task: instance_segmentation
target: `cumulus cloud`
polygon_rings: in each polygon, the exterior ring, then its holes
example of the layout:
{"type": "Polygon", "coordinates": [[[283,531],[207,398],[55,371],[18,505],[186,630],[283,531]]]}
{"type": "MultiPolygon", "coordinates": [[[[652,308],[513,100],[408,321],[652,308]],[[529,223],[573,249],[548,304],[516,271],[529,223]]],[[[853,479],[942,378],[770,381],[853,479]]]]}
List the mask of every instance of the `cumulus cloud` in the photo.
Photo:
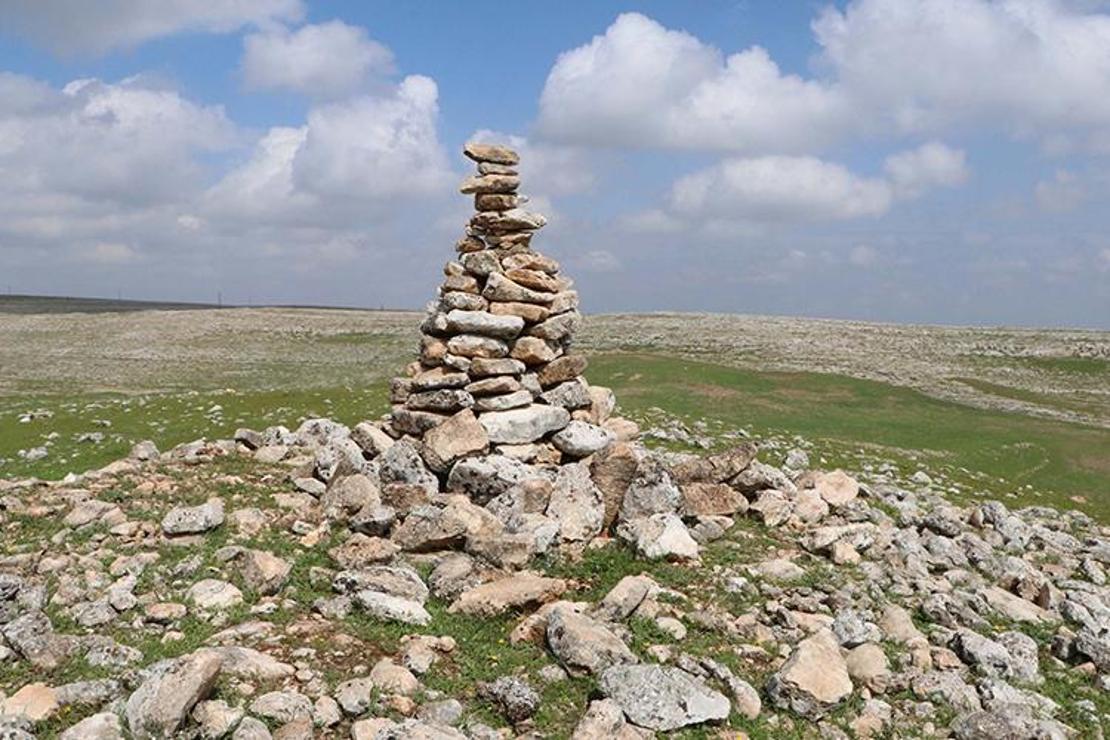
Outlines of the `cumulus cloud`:
{"type": "Polygon", "coordinates": [[[972,122],[1005,127],[1016,134],[1074,131],[1089,133],[1110,127],[1110,98],[1104,93],[1110,83],[1110,17],[1095,7],[1055,0],[926,0],[908,3],[897,0],[855,0],[843,10],[830,6],[812,24],[825,63],[834,70],[836,79],[866,109],[882,112],[905,131],[931,131],[952,124],[972,122]]]}
{"type": "Polygon", "coordinates": [[[0,240],[24,244],[89,240],[111,242],[113,235],[135,227],[151,212],[168,206],[202,187],[206,172],[201,157],[231,148],[238,140],[237,130],[220,107],[199,105],[171,89],[149,86],[139,77],[112,84],[93,79],[73,81],[59,90],[29,78],[7,75],[0,79],[1,89],[23,91],[13,97],[0,96],[0,170],[6,174],[0,181],[0,240]]]}
{"type": "Polygon", "coordinates": [[[250,159],[226,174],[205,196],[206,210],[227,219],[325,222],[345,207],[368,208],[377,202],[437,195],[453,184],[455,178],[436,133],[437,89],[433,79],[410,75],[388,94],[361,96],[312,108],[303,127],[274,127],[259,140],[250,159]]]}
{"type": "Polygon", "coordinates": [[[244,52],[241,66],[245,84],[252,89],[292,91],[318,97],[336,97],[359,90],[371,79],[386,77],[394,72],[393,54],[388,48],[370,38],[365,29],[338,21],[333,21],[321,24],[309,24],[295,30],[278,27],[247,35],[244,39],[244,52]]]}
{"type": "Polygon", "coordinates": [[[234,31],[248,25],[264,25],[279,21],[298,21],[304,16],[303,0],[195,0],[98,0],[94,2],[73,2],[69,0],[3,0],[0,4],[6,30],[26,35],[60,53],[102,53],[114,48],[134,46],[146,41],[184,31],[224,33],[234,31]]]}
{"type": "Polygon", "coordinates": [[[935,141],[924,144],[913,150],[897,153],[887,158],[884,164],[884,169],[896,193],[901,197],[917,197],[929,189],[936,187],[950,187],[963,184],[969,176],[965,153],[935,141]]]}
{"type": "Polygon", "coordinates": [[[933,141],[915,149],[897,153],[887,158],[884,165],[885,177],[865,177],[852,172],[842,165],[813,157],[769,156],[750,158],[731,158],[678,179],[670,190],[667,212],[647,211],[631,224],[649,230],[652,226],[671,227],[674,219],[735,222],[798,222],[854,219],[884,215],[896,201],[919,197],[931,188],[957,186],[968,177],[964,153],[933,141]]]}
{"type": "Polygon", "coordinates": [[[670,206],[673,211],[688,218],[717,218],[759,221],[782,221],[844,219],[878,215],[887,211],[893,198],[890,185],[882,179],[857,176],[842,166],[812,157],[767,156],[758,158],[728,159],[714,166],[681,178],[674,184],[670,196],[670,206]]]}
{"type": "Polygon", "coordinates": [[[1047,0],[855,0],[842,9],[829,5],[811,24],[819,48],[815,66],[822,74],[803,76],[784,73],[764,49],[757,46],[729,55],[685,32],[669,29],[639,13],[623,13],[600,37],[560,55],[550,71],[541,97],[538,130],[546,138],[585,145],[715,150],[751,154],[814,153],[839,140],[876,134],[930,134],[968,126],[986,126],[1016,137],[1036,137],[1056,148],[1108,149],[1110,129],[1110,18],[1101,7],[1047,0]]]}
{"type": "Polygon", "coordinates": [[[541,96],[537,130],[547,138],[575,144],[753,151],[767,150],[792,151],[810,149],[816,141],[831,139],[844,125],[850,112],[839,92],[821,83],[782,73],[766,51],[758,46],[730,56],[684,32],[671,30],[639,13],[624,13],[605,32],[583,46],[561,54],[549,74],[541,96]]]}

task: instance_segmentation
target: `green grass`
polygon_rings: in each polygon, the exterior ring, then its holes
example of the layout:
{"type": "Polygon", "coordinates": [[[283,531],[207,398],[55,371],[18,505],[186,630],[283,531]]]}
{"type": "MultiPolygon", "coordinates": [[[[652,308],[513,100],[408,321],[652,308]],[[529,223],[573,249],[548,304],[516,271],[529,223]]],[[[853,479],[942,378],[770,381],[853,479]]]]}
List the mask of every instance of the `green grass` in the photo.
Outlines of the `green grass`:
{"type": "Polygon", "coordinates": [[[70,472],[83,472],[127,455],[134,443],[146,439],[154,440],[161,450],[203,437],[211,439],[231,436],[238,427],[262,428],[280,423],[295,429],[304,418],[325,416],[348,423],[375,418],[388,408],[384,383],[362,388],[345,387],[237,392],[232,390],[139,395],[98,394],[76,397],[31,395],[17,399],[0,399],[0,457],[9,459],[0,469],[0,476],[11,477],[30,475],[46,478],[59,478],[70,472]],[[17,458],[17,452],[49,443],[49,456],[35,463],[17,458]],[[16,420],[22,412],[46,409],[54,416],[20,423],[16,420]],[[103,442],[79,442],[79,435],[95,431],[104,435],[103,442]]]}
{"type": "MultiPolygon", "coordinates": [[[[765,372],[726,367],[712,363],[646,354],[613,353],[594,356],[587,377],[616,391],[623,411],[641,420],[656,418],[659,409],[690,422],[705,420],[714,435],[742,428],[759,437],[799,435],[815,443],[814,465],[857,469],[863,461],[887,457],[908,473],[923,465],[960,485],[963,498],[1008,497],[1013,504],[1045,504],[1078,509],[1110,521],[1110,430],[977,408],[939,400],[906,388],[830,374],[765,372]]],[[[302,419],[321,414],[349,424],[379,416],[388,409],[384,380],[358,385],[310,388],[313,378],[274,378],[276,390],[252,390],[255,379],[239,388],[138,395],[90,394],[73,396],[39,392],[0,399],[0,457],[8,460],[0,469],[5,478],[27,475],[54,478],[96,467],[125,455],[136,441],[153,438],[161,449],[201,437],[229,437],[239,425],[260,428],[276,423],[296,427],[302,419]],[[16,452],[49,442],[51,454],[41,462],[29,463],[16,457],[16,452]],[[55,415],[23,424],[15,421],[20,413],[42,408],[55,415]],[[103,443],[77,442],[77,436],[91,431],[105,434],[103,443]]],[[[375,334],[349,334],[334,341],[359,343],[383,341],[375,334]]]]}
{"type": "Polygon", "coordinates": [[[1084,391],[1072,390],[1065,393],[1053,394],[1032,391],[973,378],[954,378],[959,382],[980,391],[993,395],[1036,405],[1096,416],[1102,412],[1105,403],[1092,394],[1084,391]]]}
{"type": "Polygon", "coordinates": [[[966,479],[968,497],[1013,495],[1019,503],[1078,508],[1105,521],[1110,519],[1110,430],[974,408],[931,398],[913,390],[831,374],[758,372],[660,356],[611,354],[594,357],[587,373],[591,381],[614,388],[622,408],[635,416],[650,415],[653,408],[663,409],[689,421],[702,419],[726,428],[746,428],[757,438],[767,435],[800,435],[815,443],[828,464],[852,464],[862,448],[900,463],[911,472],[920,461],[958,481],[966,479]]]}

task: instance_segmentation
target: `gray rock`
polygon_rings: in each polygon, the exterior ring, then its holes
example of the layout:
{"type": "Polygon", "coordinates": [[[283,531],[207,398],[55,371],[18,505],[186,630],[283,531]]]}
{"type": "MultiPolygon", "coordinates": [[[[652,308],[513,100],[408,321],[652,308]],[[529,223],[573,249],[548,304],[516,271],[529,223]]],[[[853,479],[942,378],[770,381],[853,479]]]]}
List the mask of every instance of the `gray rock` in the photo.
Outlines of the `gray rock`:
{"type": "Polygon", "coordinates": [[[552,652],[567,671],[574,675],[592,674],[597,675],[610,666],[637,662],[637,658],[619,637],[602,623],[576,612],[568,606],[558,605],[549,614],[546,630],[547,643],[552,652]]]}
{"type": "Polygon", "coordinates": [[[116,714],[109,712],[103,712],[88,717],[73,725],[58,736],[60,740],[123,740],[124,736],[121,722],[116,714]]]}
{"type": "Polygon", "coordinates": [[[677,512],[682,502],[681,492],[673,482],[665,466],[653,456],[647,456],[639,462],[635,475],[625,491],[619,517],[625,521],[639,519],[656,514],[677,512]]]}
{"type": "Polygon", "coordinates": [[[524,326],[524,319],[518,316],[504,315],[496,315],[483,311],[452,310],[447,315],[447,330],[452,333],[460,333],[481,335],[503,339],[512,339],[520,333],[524,326]]]}
{"type": "Polygon", "coordinates": [[[373,617],[387,621],[395,621],[422,626],[427,625],[431,620],[431,616],[419,602],[382,592],[366,590],[355,593],[354,598],[355,603],[373,617]]]}
{"type": "Polygon", "coordinates": [[[416,446],[407,440],[400,440],[380,456],[379,478],[383,486],[393,483],[403,483],[421,486],[431,495],[437,493],[439,489],[438,479],[426,466],[416,446]]]}
{"type": "Polygon", "coordinates": [[[545,514],[558,522],[560,537],[567,541],[581,541],[591,539],[601,532],[604,516],[604,504],[600,490],[594,484],[586,467],[580,464],[560,466],[545,514]]]}
{"type": "Polygon", "coordinates": [[[294,691],[271,691],[256,698],[250,705],[250,711],[256,715],[282,724],[292,722],[299,719],[306,719],[311,721],[313,714],[313,706],[311,701],[301,693],[294,691]]]}
{"type": "Polygon", "coordinates": [[[536,441],[548,434],[565,428],[570,421],[570,413],[564,408],[542,405],[532,405],[523,408],[485,413],[480,416],[479,421],[485,429],[491,443],[498,444],[523,444],[536,441]]]}
{"type": "Polygon", "coordinates": [[[508,720],[514,724],[532,717],[539,708],[541,700],[539,694],[527,683],[518,677],[504,676],[492,682],[478,684],[478,691],[479,695],[496,705],[508,720]]]}
{"type": "Polygon", "coordinates": [[[615,441],[615,435],[611,432],[598,426],[582,421],[574,420],[552,437],[552,444],[563,453],[574,458],[580,458],[599,452],[607,447],[615,441]]]}
{"type": "Polygon", "coordinates": [[[162,520],[162,531],[168,535],[180,535],[204,533],[221,525],[224,521],[224,505],[222,499],[212,498],[202,505],[190,507],[177,507],[169,511],[162,520]]]}
{"type": "Polygon", "coordinates": [[[132,736],[138,740],[171,737],[185,720],[197,702],[207,696],[214,687],[222,665],[222,656],[217,652],[209,650],[200,650],[173,661],[165,661],[149,669],[145,679],[129,698],[126,704],[126,719],[132,736]]]}
{"type": "Polygon", "coordinates": [[[600,676],[599,687],[603,695],[615,701],[633,724],[653,730],[664,732],[707,722],[724,721],[730,714],[730,704],[727,697],[710,688],[697,678],[677,668],[654,665],[618,665],[609,668],[600,676]]]}
{"type": "Polygon", "coordinates": [[[23,614],[2,627],[2,634],[10,646],[37,669],[52,670],[66,661],[77,650],[77,642],[73,637],[56,635],[49,618],[44,612],[34,609],[23,614]]]}

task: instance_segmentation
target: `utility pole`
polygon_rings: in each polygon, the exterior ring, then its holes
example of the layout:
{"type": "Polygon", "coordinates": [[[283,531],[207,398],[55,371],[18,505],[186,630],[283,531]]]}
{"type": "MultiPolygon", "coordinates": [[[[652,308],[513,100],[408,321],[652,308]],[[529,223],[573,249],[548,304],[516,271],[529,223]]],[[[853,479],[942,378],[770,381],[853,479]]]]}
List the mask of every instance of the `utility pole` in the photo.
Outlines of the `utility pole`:
{"type": "Polygon", "coordinates": [[[217,300],[218,308],[222,308],[222,291],[219,291],[217,295],[217,300]]]}

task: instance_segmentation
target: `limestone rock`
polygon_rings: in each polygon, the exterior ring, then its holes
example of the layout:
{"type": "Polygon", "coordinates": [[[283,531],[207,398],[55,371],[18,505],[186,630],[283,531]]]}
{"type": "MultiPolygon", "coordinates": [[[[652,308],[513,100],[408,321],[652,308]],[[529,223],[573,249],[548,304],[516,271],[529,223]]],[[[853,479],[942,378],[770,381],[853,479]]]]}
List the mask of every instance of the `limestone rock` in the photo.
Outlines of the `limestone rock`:
{"type": "Polygon", "coordinates": [[[190,507],[177,507],[168,512],[162,520],[162,529],[165,534],[172,535],[201,534],[219,526],[224,522],[224,505],[222,499],[212,498],[202,505],[190,507]]]}
{"type": "Polygon", "coordinates": [[[498,444],[523,444],[537,441],[548,434],[565,428],[570,421],[570,414],[563,408],[541,405],[532,405],[528,407],[506,411],[485,413],[478,420],[487,433],[490,442],[498,444]]]}
{"type": "Polygon", "coordinates": [[[126,707],[127,724],[133,737],[139,740],[169,737],[175,733],[198,701],[204,698],[214,688],[222,663],[222,655],[213,651],[201,650],[173,661],[166,661],[151,668],[148,676],[127,700],[126,707]]]}
{"type": "Polygon", "coordinates": [[[821,630],[799,643],[787,661],[772,678],[768,686],[768,693],[776,706],[789,709],[805,717],[816,719],[820,718],[850,695],[853,689],[846,662],[841,655],[836,639],[829,630],[821,630]]]}
{"type": "Polygon", "coordinates": [[[597,675],[610,666],[637,662],[637,658],[619,637],[603,624],[570,608],[560,606],[553,609],[547,618],[546,641],[551,651],[567,671],[575,675],[591,674],[597,675]]]}
{"type": "Polygon", "coordinates": [[[424,459],[430,469],[437,472],[444,472],[456,461],[465,456],[484,453],[488,449],[489,439],[484,428],[468,408],[457,413],[442,424],[428,431],[424,436],[422,450],[424,459]]]}
{"type": "Polygon", "coordinates": [[[510,610],[537,606],[558,598],[567,588],[566,582],[560,579],[544,577],[529,573],[521,573],[506,578],[482,584],[464,591],[448,608],[448,612],[480,616],[494,616],[510,610]]]}
{"type": "Polygon", "coordinates": [[[599,687],[603,695],[615,701],[633,724],[660,732],[665,732],[708,722],[718,722],[727,719],[731,706],[727,697],[705,685],[701,680],[678,668],[645,664],[641,665],[619,665],[609,668],[600,676],[599,687]]]}

